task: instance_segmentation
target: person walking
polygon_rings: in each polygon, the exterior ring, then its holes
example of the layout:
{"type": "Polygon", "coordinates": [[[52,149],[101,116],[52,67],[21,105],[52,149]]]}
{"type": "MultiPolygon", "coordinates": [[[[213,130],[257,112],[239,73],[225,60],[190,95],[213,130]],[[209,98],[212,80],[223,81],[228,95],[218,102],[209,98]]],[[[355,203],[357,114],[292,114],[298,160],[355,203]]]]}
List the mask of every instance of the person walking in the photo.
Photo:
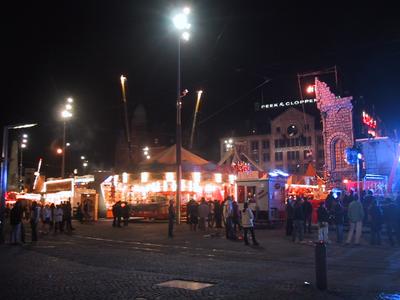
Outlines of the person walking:
{"type": "Polygon", "coordinates": [[[21,202],[17,201],[10,211],[10,216],[9,214],[10,220],[10,224],[12,228],[11,231],[10,242],[12,245],[16,245],[21,243],[21,226],[23,213],[22,208],[21,202]]]}
{"type": "Polygon", "coordinates": [[[209,200],[207,204],[208,204],[209,210],[209,214],[207,220],[208,218],[208,228],[213,228],[215,224],[215,211],[214,202],[211,200],[209,200]]]}
{"type": "Polygon", "coordinates": [[[294,229],[292,238],[293,242],[296,242],[296,238],[298,235],[299,241],[300,242],[304,241],[303,240],[304,224],[304,214],[302,204],[300,199],[301,198],[297,199],[294,205],[294,215],[293,217],[294,229]]]}
{"type": "Polygon", "coordinates": [[[198,208],[199,206],[197,202],[193,199],[192,198],[189,202],[188,207],[190,229],[193,231],[195,231],[197,230],[198,220],[198,208]]]}
{"type": "Polygon", "coordinates": [[[205,231],[207,228],[207,219],[209,215],[209,207],[207,203],[206,202],[205,198],[201,198],[201,202],[198,208],[199,220],[199,229],[203,231],[205,231]]]}
{"type": "Polygon", "coordinates": [[[308,199],[307,197],[304,198],[303,207],[305,218],[304,229],[304,233],[311,233],[311,228],[312,218],[313,208],[311,203],[308,199]]]}
{"type": "Polygon", "coordinates": [[[362,222],[364,218],[364,210],[362,205],[359,200],[354,199],[349,205],[347,214],[350,226],[346,242],[347,245],[351,243],[352,241],[353,235],[355,230],[355,245],[359,245],[362,232],[362,222]]]}
{"type": "Polygon", "coordinates": [[[322,202],[319,207],[317,211],[318,227],[318,241],[322,241],[326,243],[329,243],[329,235],[328,237],[329,231],[328,232],[329,224],[329,214],[324,202],[322,202]]]}
{"type": "Polygon", "coordinates": [[[127,202],[123,202],[123,204],[121,206],[123,220],[124,226],[128,226],[129,222],[130,212],[130,208],[127,202]]]}
{"type": "Polygon", "coordinates": [[[37,240],[37,227],[40,220],[40,208],[36,201],[33,201],[32,204],[30,216],[31,235],[31,240],[32,242],[36,242],[37,240]]]}
{"type": "Polygon", "coordinates": [[[55,218],[54,233],[58,232],[57,231],[58,229],[61,233],[63,231],[62,229],[63,211],[62,207],[59,205],[57,205],[55,209],[55,218]]]}
{"type": "Polygon", "coordinates": [[[70,199],[65,203],[63,212],[64,214],[65,225],[66,231],[70,232],[75,229],[72,226],[72,209],[70,199]]]}
{"type": "Polygon", "coordinates": [[[381,236],[382,216],[382,210],[375,199],[372,201],[368,211],[370,218],[370,227],[371,237],[370,244],[373,245],[380,245],[381,243],[381,236]]]}
{"type": "Polygon", "coordinates": [[[286,212],[286,236],[288,236],[292,235],[293,231],[293,223],[294,213],[293,200],[289,198],[287,201],[285,210],[286,212]]]}
{"type": "Polygon", "coordinates": [[[232,203],[232,209],[233,214],[232,216],[233,230],[235,237],[241,229],[240,223],[241,217],[241,213],[237,201],[233,200],[232,203]]]}
{"type": "Polygon", "coordinates": [[[52,215],[50,207],[48,204],[46,204],[43,209],[43,213],[42,213],[44,225],[44,234],[48,234],[49,233],[51,229],[52,215]]]}
{"type": "Polygon", "coordinates": [[[344,208],[339,199],[335,199],[333,209],[334,222],[335,222],[337,238],[337,243],[341,244],[342,242],[343,244],[343,229],[344,225],[345,213],[344,208]]]}
{"type": "Polygon", "coordinates": [[[175,220],[175,216],[174,201],[172,200],[169,201],[168,216],[168,237],[171,238],[174,236],[173,233],[173,228],[175,220]]]}
{"type": "Polygon", "coordinates": [[[254,228],[254,215],[250,208],[248,206],[248,202],[246,202],[245,201],[243,210],[241,214],[241,221],[244,232],[244,241],[245,245],[249,245],[248,238],[248,231],[250,231],[252,239],[253,245],[257,246],[258,245],[259,245],[255,237],[254,228]]]}
{"type": "Polygon", "coordinates": [[[215,222],[216,228],[222,228],[222,213],[221,204],[218,200],[214,200],[214,210],[215,222]]]}

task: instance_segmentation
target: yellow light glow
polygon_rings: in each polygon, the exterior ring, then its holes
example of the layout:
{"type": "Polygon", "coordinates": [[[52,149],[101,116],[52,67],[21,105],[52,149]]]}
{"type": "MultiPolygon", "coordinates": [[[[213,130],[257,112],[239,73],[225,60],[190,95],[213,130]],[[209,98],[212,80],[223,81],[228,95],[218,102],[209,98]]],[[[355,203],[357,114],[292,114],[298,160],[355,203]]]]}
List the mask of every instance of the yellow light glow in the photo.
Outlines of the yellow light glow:
{"type": "Polygon", "coordinates": [[[193,182],[198,183],[201,181],[201,173],[199,172],[193,172],[192,174],[193,182]]]}
{"type": "Polygon", "coordinates": [[[143,183],[147,183],[149,179],[149,172],[142,172],[141,175],[141,182],[143,183]]]}
{"type": "Polygon", "coordinates": [[[117,185],[118,184],[119,176],[120,175],[114,175],[113,178],[114,185],[117,185]]]}
{"type": "Polygon", "coordinates": [[[68,103],[73,103],[73,98],[69,97],[67,100],[68,103]]]}
{"type": "Polygon", "coordinates": [[[175,173],[173,172],[166,172],[165,174],[165,178],[167,182],[171,182],[174,181],[175,177],[175,173]]]}
{"type": "Polygon", "coordinates": [[[128,173],[124,172],[122,174],[122,181],[123,183],[127,183],[128,181],[128,173]]]}
{"type": "Polygon", "coordinates": [[[214,174],[216,184],[217,183],[221,183],[222,181],[222,174],[220,173],[215,173],[217,174],[214,174]]]}
{"type": "Polygon", "coordinates": [[[214,192],[216,188],[214,185],[210,184],[206,184],[204,188],[205,193],[210,194],[214,192]]]}
{"type": "Polygon", "coordinates": [[[169,191],[168,190],[168,182],[167,181],[163,181],[163,192],[169,191]]]}

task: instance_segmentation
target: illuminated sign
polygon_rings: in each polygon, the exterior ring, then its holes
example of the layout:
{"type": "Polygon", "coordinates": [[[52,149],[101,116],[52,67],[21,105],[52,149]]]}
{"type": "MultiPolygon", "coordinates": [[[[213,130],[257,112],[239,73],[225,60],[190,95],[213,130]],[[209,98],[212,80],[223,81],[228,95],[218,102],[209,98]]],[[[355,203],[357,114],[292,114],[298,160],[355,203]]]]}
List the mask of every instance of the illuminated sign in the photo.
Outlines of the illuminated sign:
{"type": "Polygon", "coordinates": [[[277,108],[282,107],[286,107],[299,105],[304,104],[309,104],[316,103],[317,101],[317,99],[304,99],[304,100],[286,101],[279,102],[277,103],[265,104],[261,105],[261,109],[277,108]]]}
{"type": "Polygon", "coordinates": [[[363,111],[362,116],[362,120],[363,124],[364,124],[373,129],[376,129],[377,127],[377,121],[370,116],[370,115],[363,111]]]}

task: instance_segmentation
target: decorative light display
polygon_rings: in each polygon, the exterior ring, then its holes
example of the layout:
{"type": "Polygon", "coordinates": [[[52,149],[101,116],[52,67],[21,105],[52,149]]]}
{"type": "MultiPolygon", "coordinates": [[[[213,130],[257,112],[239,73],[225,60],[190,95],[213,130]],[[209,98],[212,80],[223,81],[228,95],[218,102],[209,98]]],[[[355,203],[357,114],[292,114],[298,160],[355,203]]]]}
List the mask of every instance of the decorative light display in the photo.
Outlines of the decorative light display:
{"type": "Polygon", "coordinates": [[[233,169],[237,172],[250,172],[251,170],[250,164],[242,161],[237,161],[239,162],[233,162],[232,165],[233,169]]]}
{"type": "Polygon", "coordinates": [[[362,120],[364,124],[373,129],[376,129],[377,127],[377,121],[364,111],[363,110],[362,116],[362,120]]]}

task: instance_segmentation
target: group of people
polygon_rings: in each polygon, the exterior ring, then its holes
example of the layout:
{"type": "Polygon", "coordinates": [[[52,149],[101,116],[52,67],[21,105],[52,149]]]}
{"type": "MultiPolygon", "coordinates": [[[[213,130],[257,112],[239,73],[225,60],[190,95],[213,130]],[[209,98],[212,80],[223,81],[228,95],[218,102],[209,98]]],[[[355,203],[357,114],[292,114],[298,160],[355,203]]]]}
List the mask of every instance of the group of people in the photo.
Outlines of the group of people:
{"type": "MultiPolygon", "coordinates": [[[[364,192],[361,197],[360,201],[354,196],[354,192],[352,191],[343,194],[337,193],[335,196],[332,191],[325,201],[320,203],[317,212],[318,240],[329,243],[329,227],[334,227],[336,232],[336,239],[337,243],[351,244],[354,240],[354,245],[359,245],[363,230],[363,226],[369,227],[370,235],[370,244],[375,245],[381,244],[382,240],[381,236],[383,229],[385,229],[389,244],[394,246],[396,241],[400,246],[400,196],[395,200],[388,198],[379,199],[374,196],[372,191],[364,192]],[[344,227],[348,225],[348,234],[346,240],[344,238],[344,227]]],[[[293,235],[292,240],[296,241],[297,235],[302,242],[303,238],[303,233],[311,229],[311,221],[313,209],[309,200],[298,197],[295,199],[288,199],[286,209],[287,220],[286,225],[286,235],[293,235]]]]}
{"type": "Polygon", "coordinates": [[[209,228],[220,228],[225,227],[226,239],[237,240],[239,231],[243,231],[243,239],[246,245],[248,245],[248,232],[251,233],[253,244],[258,245],[254,232],[254,215],[247,202],[244,203],[242,211],[240,209],[238,203],[230,195],[222,203],[217,200],[207,202],[204,197],[200,199],[200,204],[192,198],[187,204],[187,223],[189,224],[192,231],[197,231],[197,225],[200,230],[205,231],[209,228]]]}
{"type": "Polygon", "coordinates": [[[70,232],[75,229],[72,226],[72,210],[70,201],[65,201],[58,205],[50,204],[52,205],[47,204],[43,205],[33,200],[29,205],[23,205],[22,201],[17,201],[13,207],[6,212],[9,216],[11,228],[10,243],[15,245],[18,244],[25,243],[25,229],[23,220],[29,220],[31,231],[31,238],[32,242],[38,241],[38,229],[44,234],[48,234],[52,231],[57,232],[63,232],[65,231],[70,232]],[[42,224],[40,228],[38,228],[40,223],[42,224]]]}
{"type": "Polygon", "coordinates": [[[128,226],[129,222],[130,213],[131,209],[129,204],[126,202],[121,201],[117,201],[112,207],[113,220],[112,225],[114,227],[122,227],[121,224],[122,222],[124,226],[128,226]]]}

